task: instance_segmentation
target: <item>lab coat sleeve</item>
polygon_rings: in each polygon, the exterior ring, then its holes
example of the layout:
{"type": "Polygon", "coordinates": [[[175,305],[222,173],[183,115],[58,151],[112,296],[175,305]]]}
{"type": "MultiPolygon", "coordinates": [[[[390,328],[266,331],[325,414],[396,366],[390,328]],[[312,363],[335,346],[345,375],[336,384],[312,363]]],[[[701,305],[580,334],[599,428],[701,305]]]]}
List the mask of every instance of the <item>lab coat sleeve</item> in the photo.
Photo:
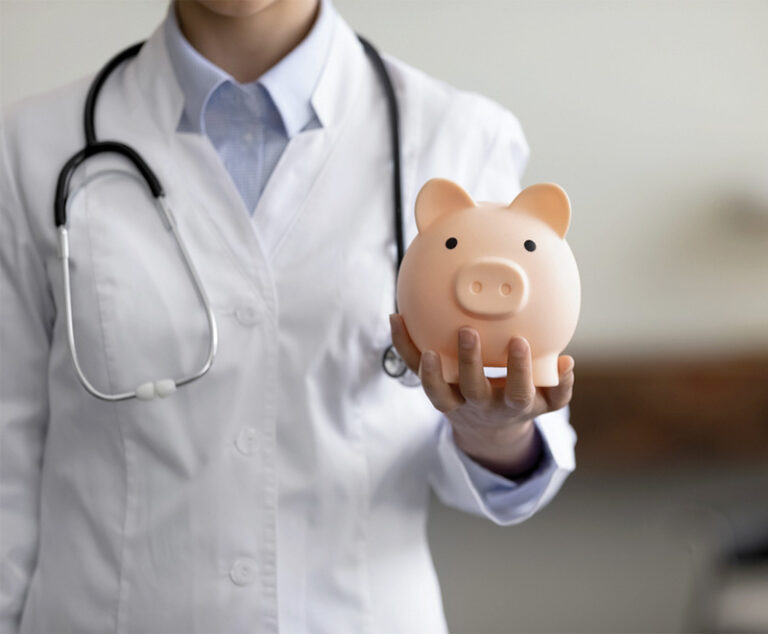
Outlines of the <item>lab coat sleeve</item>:
{"type": "Polygon", "coordinates": [[[439,499],[445,504],[463,511],[487,517],[498,525],[509,525],[521,522],[530,517],[552,499],[575,466],[574,451],[576,436],[568,421],[569,406],[535,418],[536,428],[542,439],[542,456],[536,468],[524,478],[513,480],[494,474],[477,463],[457,447],[453,439],[451,425],[445,417],[441,417],[437,432],[437,466],[434,472],[431,484],[439,499]]]}
{"type": "Polygon", "coordinates": [[[43,447],[48,422],[47,369],[54,310],[43,262],[33,243],[31,231],[12,177],[5,135],[0,127],[0,315],[0,632],[17,632],[27,591],[35,564],[38,544],[38,515],[43,447]]]}
{"type": "Polygon", "coordinates": [[[519,121],[513,113],[493,101],[482,98],[482,102],[486,104],[485,118],[496,122],[492,132],[489,136],[484,154],[479,158],[477,171],[474,180],[466,183],[468,190],[476,201],[511,202],[521,190],[522,177],[530,158],[530,148],[519,121]]]}

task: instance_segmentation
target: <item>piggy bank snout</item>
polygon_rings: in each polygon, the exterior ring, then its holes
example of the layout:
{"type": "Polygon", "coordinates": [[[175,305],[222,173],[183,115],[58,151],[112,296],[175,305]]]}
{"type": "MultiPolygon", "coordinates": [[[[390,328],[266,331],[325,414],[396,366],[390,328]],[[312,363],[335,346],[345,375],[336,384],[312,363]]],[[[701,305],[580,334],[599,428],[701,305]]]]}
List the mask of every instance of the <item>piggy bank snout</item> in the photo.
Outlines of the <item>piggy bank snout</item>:
{"type": "Polygon", "coordinates": [[[458,270],[455,283],[456,300],[465,311],[486,318],[502,318],[512,316],[524,308],[528,299],[529,283],[525,271],[512,260],[495,257],[477,259],[467,263],[458,270]]]}

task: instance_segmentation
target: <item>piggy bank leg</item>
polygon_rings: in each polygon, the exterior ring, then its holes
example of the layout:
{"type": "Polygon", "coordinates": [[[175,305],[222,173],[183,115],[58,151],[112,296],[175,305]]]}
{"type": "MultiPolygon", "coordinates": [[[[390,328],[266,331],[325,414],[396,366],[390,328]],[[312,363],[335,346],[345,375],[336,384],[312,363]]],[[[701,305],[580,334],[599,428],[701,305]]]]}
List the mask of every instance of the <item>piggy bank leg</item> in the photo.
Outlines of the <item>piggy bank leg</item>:
{"type": "Polygon", "coordinates": [[[536,387],[551,387],[559,385],[558,360],[558,354],[536,358],[532,360],[532,364],[533,382],[536,387]]]}

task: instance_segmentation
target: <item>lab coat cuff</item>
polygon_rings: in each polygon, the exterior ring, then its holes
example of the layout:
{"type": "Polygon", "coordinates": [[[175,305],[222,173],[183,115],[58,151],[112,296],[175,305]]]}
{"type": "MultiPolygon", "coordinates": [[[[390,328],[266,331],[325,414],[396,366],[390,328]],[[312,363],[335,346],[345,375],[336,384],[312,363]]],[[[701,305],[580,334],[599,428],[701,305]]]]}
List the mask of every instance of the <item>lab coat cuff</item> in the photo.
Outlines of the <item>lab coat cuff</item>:
{"type": "Polygon", "coordinates": [[[542,452],[538,464],[531,472],[522,478],[510,479],[492,472],[472,459],[455,444],[450,423],[444,418],[441,436],[441,450],[452,455],[458,477],[462,478],[470,489],[478,512],[498,525],[509,525],[521,522],[533,515],[551,499],[575,467],[574,451],[575,435],[567,422],[567,407],[564,411],[551,412],[535,419],[536,432],[541,436],[542,452]]]}

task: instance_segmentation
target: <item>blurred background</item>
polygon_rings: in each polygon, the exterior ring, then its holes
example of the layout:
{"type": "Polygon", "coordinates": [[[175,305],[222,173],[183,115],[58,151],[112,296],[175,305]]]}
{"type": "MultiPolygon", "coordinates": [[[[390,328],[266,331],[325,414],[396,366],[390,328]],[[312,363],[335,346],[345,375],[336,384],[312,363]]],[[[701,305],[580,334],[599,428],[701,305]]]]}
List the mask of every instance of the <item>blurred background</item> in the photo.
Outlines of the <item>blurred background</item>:
{"type": "MultiPolygon", "coordinates": [[[[564,186],[573,201],[574,219],[568,238],[579,263],[583,286],[583,312],[576,336],[568,351],[577,360],[572,419],[578,433],[577,470],[548,508],[521,526],[503,529],[433,504],[429,533],[452,632],[768,632],[768,37],[768,2],[694,0],[690,1],[335,0],[335,5],[350,24],[385,51],[459,87],[483,93],[510,108],[521,121],[533,151],[523,185],[552,180],[564,186]]],[[[167,0],[74,1],[2,0],[0,6],[0,101],[4,104],[95,71],[113,52],[149,34],[165,15],[167,0]]]]}

